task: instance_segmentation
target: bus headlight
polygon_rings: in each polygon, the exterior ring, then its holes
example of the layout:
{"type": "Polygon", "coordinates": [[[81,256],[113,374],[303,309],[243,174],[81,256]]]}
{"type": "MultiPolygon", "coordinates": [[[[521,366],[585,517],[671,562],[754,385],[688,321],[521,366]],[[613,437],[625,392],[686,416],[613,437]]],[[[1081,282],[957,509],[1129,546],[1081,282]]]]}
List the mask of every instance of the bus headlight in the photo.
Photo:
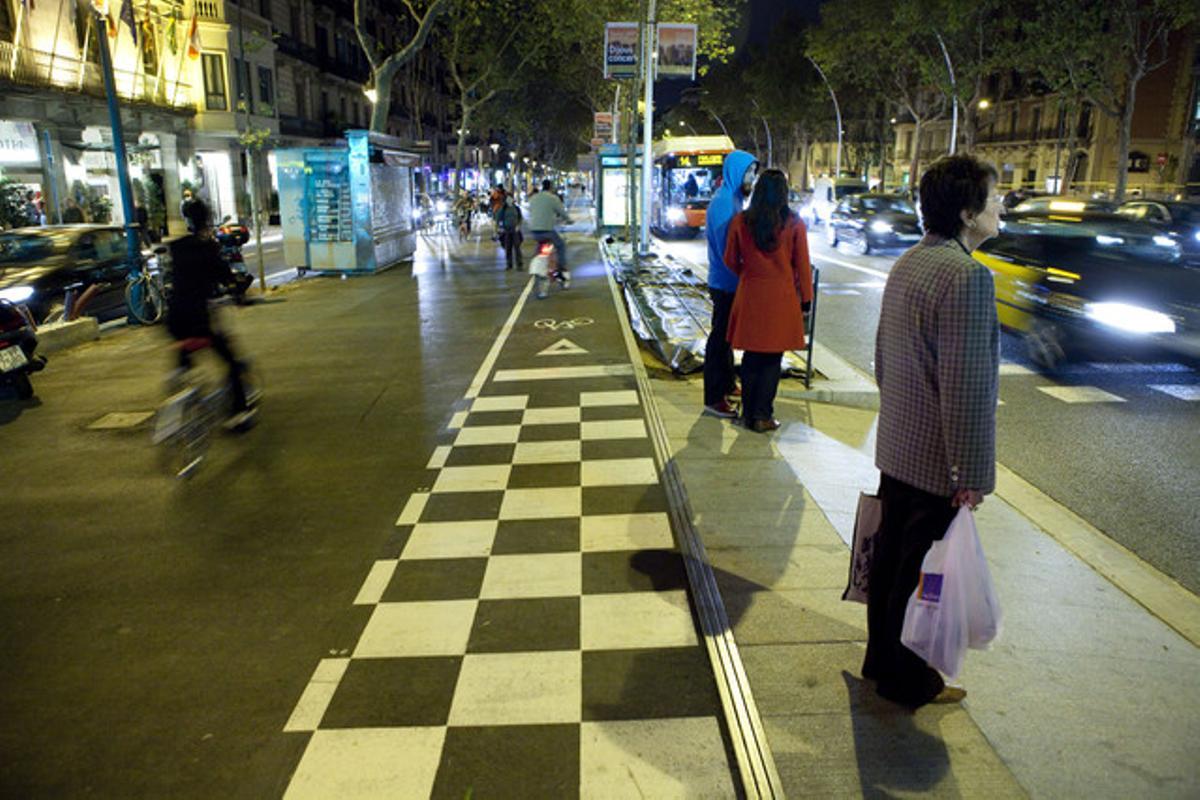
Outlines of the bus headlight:
{"type": "Polygon", "coordinates": [[[671,206],[667,209],[666,216],[667,221],[674,224],[681,224],[686,222],[686,214],[683,208],[678,206],[671,206]]]}
{"type": "Polygon", "coordinates": [[[1087,303],[1085,310],[1088,317],[1104,325],[1129,333],[1142,334],[1165,333],[1170,334],[1175,332],[1175,323],[1171,318],[1162,313],[1141,307],[1117,302],[1087,303]]]}

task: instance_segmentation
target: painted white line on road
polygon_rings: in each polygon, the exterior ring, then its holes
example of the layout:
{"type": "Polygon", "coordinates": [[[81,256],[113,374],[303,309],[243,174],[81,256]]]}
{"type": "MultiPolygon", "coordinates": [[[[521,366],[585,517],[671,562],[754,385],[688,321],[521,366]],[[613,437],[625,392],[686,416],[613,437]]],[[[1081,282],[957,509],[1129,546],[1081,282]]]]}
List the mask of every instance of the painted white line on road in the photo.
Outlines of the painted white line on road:
{"type": "Polygon", "coordinates": [[[1192,402],[1196,402],[1200,401],[1200,385],[1166,385],[1156,384],[1149,387],[1153,390],[1164,393],[1181,400],[1192,402]]]}
{"type": "Polygon", "coordinates": [[[523,291],[481,366],[475,376],[465,395],[466,399],[473,399],[478,396],[484,385],[525,304],[534,284],[534,280],[531,276],[523,291]]]}
{"type": "Polygon", "coordinates": [[[354,605],[375,605],[380,602],[383,594],[391,580],[398,562],[394,559],[376,560],[372,566],[354,601],[354,605]]]}
{"type": "Polygon", "coordinates": [[[417,523],[422,513],[429,498],[429,492],[416,492],[411,495],[396,522],[396,525],[413,525],[417,523]]]}
{"type": "Polygon", "coordinates": [[[822,254],[811,255],[811,258],[816,261],[825,261],[853,270],[861,272],[886,280],[889,273],[871,268],[862,266],[836,258],[822,254]]]}
{"type": "Polygon", "coordinates": [[[283,728],[284,732],[310,732],[316,730],[349,664],[350,658],[326,658],[319,662],[291,716],[283,728]]]}
{"type": "Polygon", "coordinates": [[[999,369],[999,376],[1025,376],[1038,375],[1035,371],[1016,363],[1008,362],[1001,362],[999,369]]]}
{"type": "Polygon", "coordinates": [[[568,367],[498,370],[494,378],[495,382],[571,379],[602,377],[625,376],[634,374],[632,366],[627,364],[617,364],[613,365],[600,365],[568,367]]]}
{"type": "Polygon", "coordinates": [[[1096,387],[1088,386],[1039,386],[1038,390],[1061,401],[1074,404],[1081,403],[1100,403],[1109,402],[1122,403],[1126,402],[1124,398],[1110,393],[1096,387]]]}

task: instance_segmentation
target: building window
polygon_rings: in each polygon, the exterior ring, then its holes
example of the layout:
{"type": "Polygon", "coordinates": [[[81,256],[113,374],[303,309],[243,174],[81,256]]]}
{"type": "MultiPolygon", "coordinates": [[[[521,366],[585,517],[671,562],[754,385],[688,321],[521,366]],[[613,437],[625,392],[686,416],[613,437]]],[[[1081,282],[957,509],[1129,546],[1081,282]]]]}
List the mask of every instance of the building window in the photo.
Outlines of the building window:
{"type": "Polygon", "coordinates": [[[258,73],[259,99],[261,106],[261,111],[265,114],[273,114],[274,105],[273,74],[271,69],[263,66],[258,66],[258,73]]]}
{"type": "Polygon", "coordinates": [[[328,33],[325,27],[316,24],[315,29],[315,36],[317,52],[320,57],[324,58],[329,55],[329,50],[328,33]]]}
{"type": "Polygon", "coordinates": [[[1039,107],[1032,110],[1031,127],[1032,138],[1036,140],[1041,138],[1041,123],[1042,109],[1039,107]]]}
{"type": "Polygon", "coordinates": [[[253,93],[250,88],[250,67],[249,63],[235,57],[233,61],[235,80],[235,92],[237,99],[237,110],[251,113],[255,113],[253,93]]]}
{"type": "Polygon", "coordinates": [[[303,81],[296,80],[294,89],[296,99],[295,104],[296,112],[296,116],[300,118],[308,118],[308,102],[307,91],[303,81]]]}
{"type": "Polygon", "coordinates": [[[259,8],[260,16],[268,20],[272,20],[271,7],[271,0],[259,0],[259,8]]]}
{"type": "Polygon", "coordinates": [[[223,56],[218,53],[203,53],[202,57],[206,110],[224,111],[228,109],[226,90],[224,62],[223,56]]]}

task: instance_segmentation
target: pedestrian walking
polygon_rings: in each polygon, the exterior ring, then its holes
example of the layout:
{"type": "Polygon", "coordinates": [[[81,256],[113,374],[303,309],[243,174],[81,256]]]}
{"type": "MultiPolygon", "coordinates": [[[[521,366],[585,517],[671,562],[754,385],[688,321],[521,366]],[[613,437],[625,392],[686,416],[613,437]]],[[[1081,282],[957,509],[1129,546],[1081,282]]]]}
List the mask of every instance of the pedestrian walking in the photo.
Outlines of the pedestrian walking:
{"type": "Polygon", "coordinates": [[[999,331],[992,274],[970,255],[980,244],[998,233],[1002,201],[995,195],[996,169],[971,155],[954,155],[937,160],[920,179],[919,197],[924,237],[894,263],[884,289],[876,346],[876,375],[880,396],[875,465],[881,470],[882,520],[870,569],[868,607],[868,644],[862,670],[863,678],[876,680],[879,695],[913,709],[930,702],[959,702],[966,694],[961,688],[944,684],[942,676],[900,642],[907,604],[917,585],[922,562],[933,542],[942,538],[960,506],[976,507],[995,487],[995,421],[998,396],[999,331]]]}
{"type": "Polygon", "coordinates": [[[706,232],[708,256],[708,287],[713,306],[712,323],[707,341],[703,371],[705,408],[708,413],[727,419],[737,415],[729,399],[737,391],[732,350],[727,341],[728,320],[738,282],[737,276],[729,270],[724,261],[729,224],[741,209],[757,174],[758,163],[754,156],[745,151],[735,150],[724,157],[721,186],[713,195],[706,212],[706,232]]]}
{"type": "Polygon", "coordinates": [[[76,201],[74,197],[67,197],[66,204],[63,213],[63,224],[77,224],[85,222],[82,210],[76,201]]]}
{"type": "Polygon", "coordinates": [[[522,214],[512,195],[505,195],[505,205],[496,214],[495,219],[496,225],[505,254],[506,270],[523,270],[523,261],[520,247],[523,237],[521,232],[522,214]]]}
{"type": "Polygon", "coordinates": [[[742,419],[747,428],[760,433],[778,429],[773,407],[780,377],[783,351],[805,348],[805,328],[803,314],[810,310],[813,298],[813,283],[805,224],[788,208],[788,185],[786,175],[779,169],[768,169],[758,178],[747,210],[735,216],[729,227],[723,263],[739,278],[728,322],[728,344],[743,351],[742,368],[742,419]]]}

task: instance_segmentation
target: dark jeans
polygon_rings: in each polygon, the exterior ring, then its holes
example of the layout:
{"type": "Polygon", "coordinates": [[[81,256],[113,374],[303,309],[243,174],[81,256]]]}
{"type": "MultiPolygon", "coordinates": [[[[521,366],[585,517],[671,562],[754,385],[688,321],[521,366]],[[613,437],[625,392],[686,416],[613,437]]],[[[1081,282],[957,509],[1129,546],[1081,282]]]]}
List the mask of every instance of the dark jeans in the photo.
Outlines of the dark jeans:
{"type": "MultiPolygon", "coordinates": [[[[228,380],[232,396],[232,413],[238,413],[246,410],[248,406],[244,383],[242,377],[245,367],[236,357],[229,341],[223,334],[211,331],[197,335],[197,338],[208,338],[211,342],[211,347],[227,364],[229,368],[228,380]]],[[[180,347],[178,354],[178,365],[184,369],[190,369],[192,362],[191,358],[192,354],[180,347]]]]}
{"type": "Polygon", "coordinates": [[[514,269],[514,263],[517,270],[523,269],[523,263],[522,254],[520,249],[521,243],[521,235],[519,231],[502,231],[500,234],[500,240],[505,252],[506,264],[506,269],[514,269]]]}
{"type": "Polygon", "coordinates": [[[709,407],[720,403],[735,388],[735,377],[733,351],[727,340],[728,323],[735,293],[708,287],[713,306],[713,313],[710,333],[707,340],[703,370],[704,386],[704,404],[709,407]]]}
{"type": "Polygon", "coordinates": [[[742,416],[748,422],[759,420],[769,420],[773,418],[773,404],[777,391],[780,378],[782,353],[765,353],[744,351],[741,368],[742,384],[742,416]]]}
{"type": "Polygon", "coordinates": [[[544,241],[548,241],[552,242],[555,248],[557,269],[561,271],[567,271],[566,248],[565,242],[556,230],[547,230],[538,231],[536,230],[531,232],[536,242],[541,243],[544,241]]]}
{"type": "Polygon", "coordinates": [[[945,687],[941,675],[900,642],[907,602],[917,586],[922,561],[933,543],[944,536],[956,513],[948,498],[930,494],[884,474],[881,478],[882,523],[876,538],[869,576],[868,621],[868,644],[862,671],[863,677],[876,680],[878,693],[889,700],[915,708],[931,701],[945,687]]]}

